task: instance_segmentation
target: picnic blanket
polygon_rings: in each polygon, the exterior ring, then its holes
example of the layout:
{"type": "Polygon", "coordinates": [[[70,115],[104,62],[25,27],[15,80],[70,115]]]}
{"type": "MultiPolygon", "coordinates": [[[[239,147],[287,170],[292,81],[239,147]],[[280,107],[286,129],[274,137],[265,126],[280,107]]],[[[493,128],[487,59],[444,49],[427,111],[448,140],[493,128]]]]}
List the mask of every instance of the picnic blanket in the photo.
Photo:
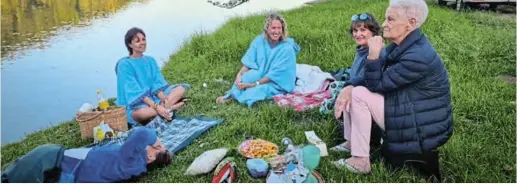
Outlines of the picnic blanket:
{"type": "MultiPolygon", "coordinates": [[[[172,122],[168,122],[164,119],[158,116],[145,126],[146,127],[151,128],[155,130],[162,143],[169,152],[175,153],[189,145],[193,142],[193,140],[212,127],[221,123],[225,120],[221,119],[216,119],[200,117],[190,118],[178,117],[172,120],[172,122]]],[[[122,145],[129,135],[135,129],[131,129],[127,131],[122,133],[117,136],[112,138],[106,139],[94,145],[94,146],[98,146],[112,144],[118,144],[122,145]]]]}
{"type": "Polygon", "coordinates": [[[320,113],[325,114],[329,114],[334,112],[334,108],[336,99],[343,88],[350,84],[346,82],[350,79],[350,68],[344,68],[331,73],[336,80],[337,81],[334,81],[330,84],[329,89],[331,96],[330,98],[324,100],[324,101],[320,108],[320,113]]]}
{"type": "Polygon", "coordinates": [[[284,94],[274,96],[273,98],[276,103],[281,107],[288,108],[294,108],[294,110],[299,112],[308,110],[319,107],[323,104],[325,100],[331,98],[331,93],[327,89],[329,85],[330,81],[327,80],[318,90],[309,93],[295,92],[283,95],[284,94]]]}

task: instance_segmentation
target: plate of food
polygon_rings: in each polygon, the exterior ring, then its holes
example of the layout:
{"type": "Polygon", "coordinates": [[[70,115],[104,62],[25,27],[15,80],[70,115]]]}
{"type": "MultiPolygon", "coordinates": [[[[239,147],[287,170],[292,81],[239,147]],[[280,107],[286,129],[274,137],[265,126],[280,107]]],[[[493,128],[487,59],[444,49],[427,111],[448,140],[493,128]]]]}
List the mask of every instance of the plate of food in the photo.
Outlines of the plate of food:
{"type": "Polygon", "coordinates": [[[250,158],[266,158],[274,156],[278,154],[279,149],[277,145],[268,141],[267,141],[260,139],[251,139],[245,141],[241,143],[238,149],[239,153],[245,157],[250,158]]]}

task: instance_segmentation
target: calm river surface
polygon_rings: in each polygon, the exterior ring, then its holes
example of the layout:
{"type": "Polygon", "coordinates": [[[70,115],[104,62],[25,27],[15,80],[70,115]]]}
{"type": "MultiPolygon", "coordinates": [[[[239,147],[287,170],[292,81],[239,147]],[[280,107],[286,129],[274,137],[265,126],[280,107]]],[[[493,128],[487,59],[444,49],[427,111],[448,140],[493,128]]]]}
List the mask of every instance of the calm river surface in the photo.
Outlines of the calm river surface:
{"type": "Polygon", "coordinates": [[[205,0],[1,0],[1,52],[1,139],[3,144],[19,141],[27,134],[73,119],[76,112],[81,105],[86,102],[94,104],[96,100],[96,90],[101,89],[106,97],[116,97],[116,79],[114,68],[116,61],[128,53],[123,43],[123,36],[128,29],[134,26],[142,28],[147,33],[148,48],[146,54],[155,57],[161,66],[167,59],[191,34],[202,31],[209,32],[214,31],[229,18],[274,9],[284,10],[301,6],[309,0],[252,0],[230,10],[214,6],[205,0]]]}

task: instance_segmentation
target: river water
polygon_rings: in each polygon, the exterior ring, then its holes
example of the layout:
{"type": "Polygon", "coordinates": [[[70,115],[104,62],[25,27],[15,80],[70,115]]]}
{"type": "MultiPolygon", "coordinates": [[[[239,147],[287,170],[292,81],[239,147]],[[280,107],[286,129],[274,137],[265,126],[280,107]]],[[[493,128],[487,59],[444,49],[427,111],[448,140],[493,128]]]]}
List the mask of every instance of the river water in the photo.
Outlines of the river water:
{"type": "Polygon", "coordinates": [[[148,48],[146,54],[155,57],[161,67],[189,36],[200,31],[211,32],[215,30],[231,17],[248,15],[274,9],[285,10],[301,6],[309,0],[251,0],[231,9],[216,7],[204,0],[1,0],[2,21],[1,34],[2,43],[1,80],[1,145],[21,140],[27,134],[73,119],[76,112],[81,105],[86,102],[94,104],[96,100],[96,90],[101,89],[106,97],[116,97],[116,79],[114,68],[116,61],[128,53],[123,43],[123,36],[128,29],[134,26],[142,28],[147,34],[148,48]]]}

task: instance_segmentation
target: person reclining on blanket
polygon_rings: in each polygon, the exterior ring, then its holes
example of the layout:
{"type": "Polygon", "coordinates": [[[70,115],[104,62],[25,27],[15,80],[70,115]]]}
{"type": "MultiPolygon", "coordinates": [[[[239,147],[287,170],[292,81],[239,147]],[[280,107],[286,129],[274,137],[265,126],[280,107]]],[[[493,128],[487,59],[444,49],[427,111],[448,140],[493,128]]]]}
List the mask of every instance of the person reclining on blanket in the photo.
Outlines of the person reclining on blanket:
{"type": "Polygon", "coordinates": [[[300,49],[299,45],[291,38],[287,37],[287,24],[280,14],[270,14],[267,18],[264,25],[264,33],[256,37],[251,43],[247,51],[241,60],[243,66],[237,74],[234,85],[231,90],[224,95],[216,99],[216,103],[225,103],[235,99],[240,103],[247,104],[249,108],[256,102],[270,98],[278,94],[283,94],[292,92],[295,88],[296,72],[296,56],[300,49]]]}
{"type": "Polygon", "coordinates": [[[149,128],[139,127],[135,127],[135,130],[131,133],[126,141],[121,145],[114,144],[89,148],[64,149],[63,147],[56,145],[44,145],[36,148],[24,156],[19,158],[5,169],[2,173],[2,182],[27,182],[31,183],[40,182],[64,182],[68,183],[77,182],[84,183],[113,182],[128,181],[145,173],[150,169],[165,166],[171,164],[171,154],[164,149],[155,132],[149,128]]]}
{"type": "Polygon", "coordinates": [[[344,166],[351,171],[357,173],[371,173],[369,146],[372,123],[372,118],[384,132],[384,143],[388,152],[393,155],[420,154],[432,151],[445,144],[453,134],[453,121],[450,88],[447,71],[442,60],[425,35],[421,32],[420,28],[427,18],[428,8],[425,0],[390,0],[390,4],[385,13],[386,19],[383,24],[383,37],[393,42],[384,48],[385,54],[381,54],[383,47],[383,39],[379,35],[369,39],[368,44],[369,49],[365,67],[364,80],[364,86],[357,86],[352,89],[350,106],[342,102],[336,105],[336,118],[345,113],[345,120],[351,125],[345,132],[350,138],[346,147],[351,151],[352,157],[345,160],[342,159],[334,163],[340,166],[344,166]]]}
{"type": "Polygon", "coordinates": [[[180,109],[184,104],[182,100],[185,91],[190,87],[186,84],[174,85],[169,85],[162,74],[154,58],[143,54],[146,50],[146,36],[142,29],[136,28],[130,28],[125,35],[125,45],[129,52],[129,56],[124,57],[119,60],[116,65],[117,83],[117,94],[116,105],[125,106],[129,124],[135,125],[138,123],[144,125],[158,115],[169,120],[171,116],[170,111],[180,109]]]}
{"type": "Polygon", "coordinates": [[[368,40],[373,37],[380,36],[381,26],[372,14],[368,13],[362,13],[351,16],[351,25],[349,31],[357,46],[354,60],[350,72],[350,79],[345,83],[345,87],[341,90],[336,100],[335,117],[338,119],[343,118],[343,123],[344,137],[347,141],[332,148],[329,149],[332,151],[339,151],[350,152],[351,129],[350,108],[352,100],[352,90],[357,86],[364,85],[364,67],[366,63],[366,58],[368,55],[369,50],[368,45],[368,40]],[[341,109],[336,107],[345,107],[345,112],[341,109]]]}

